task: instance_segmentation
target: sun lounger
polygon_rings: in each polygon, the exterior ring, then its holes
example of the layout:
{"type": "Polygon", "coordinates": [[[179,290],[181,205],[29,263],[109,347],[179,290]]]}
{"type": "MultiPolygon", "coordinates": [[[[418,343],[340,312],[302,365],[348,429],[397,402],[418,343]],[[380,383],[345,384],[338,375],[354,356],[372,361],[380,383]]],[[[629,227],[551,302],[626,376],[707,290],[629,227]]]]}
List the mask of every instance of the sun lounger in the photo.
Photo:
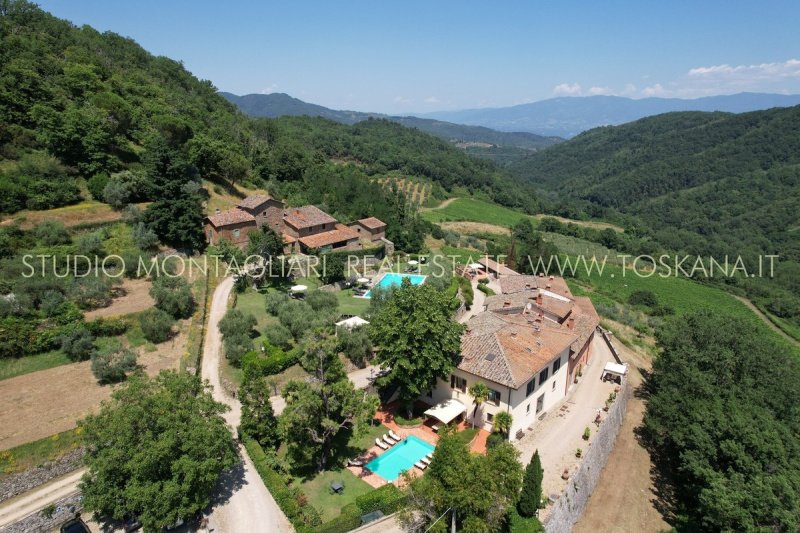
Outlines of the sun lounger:
{"type": "Polygon", "coordinates": [[[427,468],[427,464],[420,462],[418,462],[414,465],[421,470],[425,470],[427,468]]]}
{"type": "Polygon", "coordinates": [[[358,459],[349,459],[348,462],[348,466],[359,466],[359,467],[364,465],[364,462],[358,459]]]}
{"type": "Polygon", "coordinates": [[[401,437],[391,430],[388,433],[390,437],[391,437],[397,441],[401,441],[402,439],[401,437]]]}
{"type": "Polygon", "coordinates": [[[433,458],[433,453],[430,453],[425,456],[425,457],[430,460],[434,459],[433,458]]]}
{"type": "Polygon", "coordinates": [[[383,437],[383,441],[392,446],[398,442],[390,437],[388,434],[384,434],[383,437]]]}
{"type": "Polygon", "coordinates": [[[425,463],[423,464],[429,465],[431,461],[429,458],[425,457],[424,457],[420,459],[420,462],[425,463]]]}
{"type": "Polygon", "coordinates": [[[376,438],[375,441],[376,445],[383,449],[383,450],[387,450],[389,449],[389,445],[388,445],[382,441],[378,438],[376,438]]]}

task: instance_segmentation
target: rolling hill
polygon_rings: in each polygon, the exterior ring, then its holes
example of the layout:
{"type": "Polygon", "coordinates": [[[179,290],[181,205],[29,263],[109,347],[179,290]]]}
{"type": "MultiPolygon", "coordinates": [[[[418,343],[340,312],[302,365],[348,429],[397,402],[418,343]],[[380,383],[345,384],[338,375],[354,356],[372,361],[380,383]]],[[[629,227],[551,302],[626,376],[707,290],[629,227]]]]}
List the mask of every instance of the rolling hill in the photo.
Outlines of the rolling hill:
{"type": "Polygon", "coordinates": [[[724,282],[745,290],[752,299],[779,321],[786,320],[800,333],[800,244],[798,218],[800,205],[800,106],[737,114],[692,112],[667,113],[627,124],[593,129],[550,149],[534,154],[511,166],[509,170],[551,195],[556,213],[574,217],[598,216],[619,221],[630,231],[655,242],[656,247],[708,257],[741,256],[752,268],[760,255],[779,254],[775,279],[740,279],[724,282]]]}
{"type": "Polygon", "coordinates": [[[778,107],[787,107],[800,104],[800,95],[790,95],[751,93],[740,93],[732,95],[711,96],[696,99],[654,98],[634,99],[616,96],[561,97],[508,107],[435,112],[422,114],[418,116],[462,124],[483,126],[501,131],[517,131],[530,132],[542,135],[568,138],[595,127],[607,125],[618,125],[649,116],[677,111],[718,111],[739,113],[778,107]]]}
{"type": "Polygon", "coordinates": [[[335,110],[300,100],[283,93],[261,94],[252,94],[240,96],[221,91],[222,96],[239,107],[245,113],[254,117],[262,117],[275,118],[283,116],[302,116],[321,117],[337,122],[350,125],[372,118],[382,118],[396,122],[410,128],[415,128],[453,143],[468,145],[472,143],[518,148],[525,150],[536,150],[556,144],[564,140],[557,137],[546,137],[526,132],[516,132],[498,131],[479,126],[467,126],[439,120],[421,118],[410,116],[403,117],[343,110],[335,110]]]}

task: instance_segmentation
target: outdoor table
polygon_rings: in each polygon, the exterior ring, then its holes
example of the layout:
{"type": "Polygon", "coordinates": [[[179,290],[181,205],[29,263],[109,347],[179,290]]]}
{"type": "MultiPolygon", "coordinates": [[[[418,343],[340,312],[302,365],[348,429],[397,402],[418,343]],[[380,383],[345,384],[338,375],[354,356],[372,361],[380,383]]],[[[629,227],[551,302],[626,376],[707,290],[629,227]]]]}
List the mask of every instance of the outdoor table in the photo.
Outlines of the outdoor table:
{"type": "Polygon", "coordinates": [[[343,484],[340,482],[333,482],[330,487],[333,492],[338,493],[342,492],[344,488],[343,484]]]}

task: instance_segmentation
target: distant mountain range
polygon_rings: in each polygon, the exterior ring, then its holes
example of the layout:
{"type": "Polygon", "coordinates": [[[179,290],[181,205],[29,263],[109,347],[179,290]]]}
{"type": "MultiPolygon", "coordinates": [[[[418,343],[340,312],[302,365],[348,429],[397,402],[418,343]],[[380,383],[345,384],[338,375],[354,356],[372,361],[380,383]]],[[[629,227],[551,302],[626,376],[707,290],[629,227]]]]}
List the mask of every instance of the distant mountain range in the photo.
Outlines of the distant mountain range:
{"type": "Polygon", "coordinates": [[[800,95],[763,94],[759,93],[740,93],[735,95],[712,96],[695,99],[655,98],[634,99],[615,96],[562,97],[508,107],[448,111],[420,114],[420,117],[447,121],[460,124],[482,126],[501,131],[514,131],[531,132],[541,135],[568,138],[598,126],[623,124],[649,116],[675,111],[721,111],[739,113],[779,107],[790,107],[800,104],[800,95]]]}
{"type": "Polygon", "coordinates": [[[255,94],[240,96],[221,91],[222,96],[239,107],[246,114],[256,117],[276,118],[282,116],[311,116],[322,117],[337,122],[351,125],[371,118],[381,118],[393,121],[411,128],[415,128],[466,148],[471,144],[484,144],[517,148],[529,151],[536,150],[561,142],[562,138],[542,136],[528,132],[497,131],[481,126],[456,124],[434,119],[419,118],[410,116],[404,117],[344,110],[334,110],[319,105],[308,103],[283,93],[255,94]]]}

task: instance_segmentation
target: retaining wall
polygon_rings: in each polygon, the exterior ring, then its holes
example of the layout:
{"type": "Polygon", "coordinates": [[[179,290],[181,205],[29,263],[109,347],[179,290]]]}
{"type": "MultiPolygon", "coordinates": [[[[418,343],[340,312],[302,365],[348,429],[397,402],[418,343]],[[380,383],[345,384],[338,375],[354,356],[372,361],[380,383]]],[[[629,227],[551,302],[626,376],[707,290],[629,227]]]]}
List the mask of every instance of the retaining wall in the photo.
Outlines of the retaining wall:
{"type": "Polygon", "coordinates": [[[616,437],[624,419],[628,400],[633,391],[630,381],[626,379],[609,410],[607,416],[600,426],[591,442],[576,472],[571,475],[567,485],[548,516],[544,521],[544,526],[547,533],[569,533],[582,514],[593,491],[610,453],[614,446],[616,437]]]}

